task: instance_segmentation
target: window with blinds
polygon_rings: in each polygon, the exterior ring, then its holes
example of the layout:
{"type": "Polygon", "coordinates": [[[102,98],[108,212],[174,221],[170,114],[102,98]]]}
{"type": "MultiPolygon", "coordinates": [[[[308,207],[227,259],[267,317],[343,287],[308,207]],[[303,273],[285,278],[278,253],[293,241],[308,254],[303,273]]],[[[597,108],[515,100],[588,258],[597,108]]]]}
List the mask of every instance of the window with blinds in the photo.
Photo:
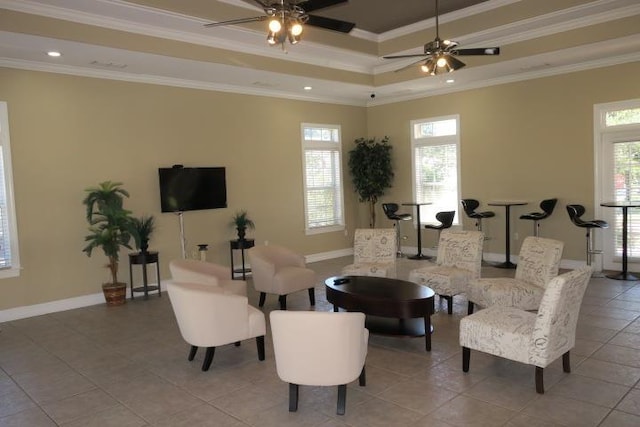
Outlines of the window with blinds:
{"type": "Polygon", "coordinates": [[[432,203],[421,207],[421,223],[439,223],[435,218],[436,212],[455,210],[456,214],[454,224],[459,224],[458,206],[459,194],[459,119],[458,115],[445,117],[411,121],[412,149],[412,158],[414,177],[413,188],[415,203],[432,203]]]}
{"type": "Polygon", "coordinates": [[[14,277],[18,275],[20,266],[19,261],[17,230],[13,199],[10,145],[7,104],[0,101],[0,278],[10,277],[14,277]]]}
{"type": "Polygon", "coordinates": [[[305,229],[307,234],[311,234],[334,231],[344,229],[343,194],[341,167],[341,138],[340,127],[336,125],[326,125],[302,124],[302,140],[305,214],[305,229]]]}

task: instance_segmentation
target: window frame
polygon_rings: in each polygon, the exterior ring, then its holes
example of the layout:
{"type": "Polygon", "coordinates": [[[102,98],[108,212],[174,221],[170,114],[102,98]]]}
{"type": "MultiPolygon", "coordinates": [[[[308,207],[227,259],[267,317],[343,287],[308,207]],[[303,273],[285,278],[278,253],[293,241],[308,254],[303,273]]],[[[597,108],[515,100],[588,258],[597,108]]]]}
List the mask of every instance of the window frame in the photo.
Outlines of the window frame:
{"type": "Polygon", "coordinates": [[[340,125],[333,124],[301,123],[301,145],[303,184],[304,214],[304,219],[305,235],[312,235],[341,231],[345,229],[344,178],[342,152],[342,134],[340,125]],[[336,184],[338,188],[339,194],[338,200],[340,204],[339,208],[340,212],[336,219],[337,224],[315,227],[310,227],[309,222],[309,211],[307,181],[307,175],[306,152],[309,150],[323,150],[337,152],[338,163],[336,167],[339,176],[336,184]],[[316,128],[337,130],[338,137],[338,141],[314,141],[305,139],[305,128],[316,128]]]}
{"type": "Polygon", "coordinates": [[[5,203],[7,214],[7,218],[11,259],[11,266],[0,269],[0,279],[19,276],[21,270],[17,220],[15,209],[13,175],[11,155],[10,136],[8,113],[8,106],[6,102],[0,100],[0,146],[2,149],[2,172],[4,173],[5,195],[5,203]]]}
{"type": "MultiPolygon", "coordinates": [[[[435,205],[427,205],[421,206],[420,225],[427,224],[436,224],[440,223],[435,219],[435,212],[445,209],[450,210],[455,210],[456,213],[452,227],[458,227],[462,224],[460,216],[459,203],[456,203],[460,199],[461,189],[461,166],[460,143],[461,139],[460,132],[460,114],[449,115],[411,120],[410,125],[411,151],[412,183],[412,193],[414,202],[429,202],[432,200],[418,200],[417,191],[416,148],[427,146],[455,145],[456,151],[456,189],[457,193],[456,197],[456,202],[453,207],[440,209],[435,205]],[[414,130],[415,126],[421,124],[438,122],[448,120],[455,120],[456,124],[455,134],[451,135],[437,136],[429,136],[421,138],[416,138],[414,130]]],[[[414,218],[414,224],[418,220],[414,218]]]]}

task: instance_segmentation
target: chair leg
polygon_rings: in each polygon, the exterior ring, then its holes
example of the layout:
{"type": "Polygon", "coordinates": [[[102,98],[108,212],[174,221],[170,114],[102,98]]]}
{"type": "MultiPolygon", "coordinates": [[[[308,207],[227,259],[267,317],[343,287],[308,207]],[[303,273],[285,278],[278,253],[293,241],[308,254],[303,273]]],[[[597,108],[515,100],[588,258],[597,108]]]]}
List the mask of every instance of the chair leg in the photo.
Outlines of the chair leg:
{"type": "Polygon", "coordinates": [[[198,348],[197,346],[191,346],[188,358],[189,361],[193,361],[197,352],[198,348]]]}
{"type": "Polygon", "coordinates": [[[366,386],[366,370],[364,365],[361,372],[361,373],[359,377],[359,385],[362,386],[366,386]]]}
{"type": "Polygon", "coordinates": [[[315,288],[309,288],[308,291],[310,303],[311,306],[315,306],[315,288]]]}
{"type": "Polygon", "coordinates": [[[238,341],[233,344],[237,347],[239,347],[241,345],[241,341],[238,341]]]}
{"type": "Polygon", "coordinates": [[[453,296],[442,296],[441,294],[441,297],[447,301],[447,311],[449,315],[452,315],[453,311],[453,296]]]}
{"type": "Polygon", "coordinates": [[[544,394],[544,388],[543,373],[544,369],[536,366],[535,369],[535,374],[536,392],[540,394],[544,394]]]}
{"type": "Polygon", "coordinates": [[[346,400],[347,386],[348,385],[344,384],[338,386],[338,392],[337,413],[339,415],[344,415],[346,410],[346,400]]]}
{"type": "Polygon", "coordinates": [[[473,314],[474,310],[474,303],[470,301],[468,303],[468,315],[469,315],[473,314]]]}
{"type": "Polygon", "coordinates": [[[258,354],[258,358],[261,362],[265,360],[265,349],[264,336],[265,335],[256,337],[256,341],[258,354]]]}
{"type": "Polygon", "coordinates": [[[565,352],[562,357],[563,365],[563,370],[565,373],[569,373],[571,372],[570,361],[570,351],[565,352]]]}
{"type": "Polygon", "coordinates": [[[534,235],[535,237],[539,237],[539,222],[535,220],[533,222],[534,231],[533,229],[534,235]]]}
{"type": "Polygon", "coordinates": [[[469,370],[470,356],[470,349],[467,347],[462,347],[462,366],[463,372],[468,372],[469,370]]]}
{"type": "Polygon", "coordinates": [[[212,362],[214,355],[215,351],[215,347],[208,347],[206,351],[206,353],[204,361],[202,367],[202,371],[208,371],[212,362]]]}
{"type": "Polygon", "coordinates": [[[287,309],[286,304],[286,295],[280,295],[279,298],[280,309],[282,310],[286,310],[287,309]]]}
{"type": "Polygon", "coordinates": [[[259,303],[259,307],[263,307],[265,302],[266,297],[266,293],[265,292],[261,292],[260,294],[259,303]]]}
{"type": "Polygon", "coordinates": [[[298,408],[299,387],[297,384],[289,383],[289,412],[296,412],[298,408]]]}

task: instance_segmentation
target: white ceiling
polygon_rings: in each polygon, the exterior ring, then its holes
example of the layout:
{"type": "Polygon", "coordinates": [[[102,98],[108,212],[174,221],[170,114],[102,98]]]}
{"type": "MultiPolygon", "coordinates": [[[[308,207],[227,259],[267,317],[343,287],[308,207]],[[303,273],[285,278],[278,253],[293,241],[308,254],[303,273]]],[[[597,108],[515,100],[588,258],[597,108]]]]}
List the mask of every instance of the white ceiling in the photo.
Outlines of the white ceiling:
{"type": "Polygon", "coordinates": [[[501,46],[502,54],[499,58],[477,61],[462,58],[469,66],[446,76],[423,77],[413,68],[394,73],[412,60],[382,60],[379,53],[421,53],[423,45],[436,35],[432,18],[378,34],[357,29],[348,35],[334,35],[318,29],[299,44],[282,50],[267,45],[262,24],[206,28],[202,24],[212,21],[216,13],[199,13],[197,8],[211,5],[211,10],[242,17],[255,13],[234,0],[212,1],[130,0],[0,0],[0,66],[132,81],[353,105],[374,105],[526,79],[640,60],[640,0],[566,0],[553,2],[555,7],[549,10],[549,3],[531,0],[490,0],[440,16],[441,36],[445,28],[458,29],[452,37],[464,47],[501,46]],[[520,15],[517,20],[483,28],[481,23],[510,11],[520,15]],[[62,52],[62,58],[48,58],[44,52],[54,49],[62,52]],[[166,52],[158,49],[169,41],[179,43],[166,52]],[[352,48],[359,43],[375,49],[352,48]],[[636,22],[635,30],[623,30],[636,22]],[[454,78],[456,82],[446,83],[445,78],[454,78]],[[313,86],[311,91],[302,90],[304,86],[313,86]]]}

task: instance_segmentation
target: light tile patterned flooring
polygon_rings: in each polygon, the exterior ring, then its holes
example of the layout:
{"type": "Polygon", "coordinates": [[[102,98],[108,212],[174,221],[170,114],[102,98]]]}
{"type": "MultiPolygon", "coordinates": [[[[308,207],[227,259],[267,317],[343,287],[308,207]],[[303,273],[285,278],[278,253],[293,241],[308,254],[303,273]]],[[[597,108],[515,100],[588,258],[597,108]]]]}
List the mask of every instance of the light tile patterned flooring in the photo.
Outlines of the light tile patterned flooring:
{"type": "MultiPolygon", "coordinates": [[[[166,294],[128,302],[125,306],[110,308],[100,305],[0,324],[0,426],[241,426],[435,426],[640,426],[640,283],[592,279],[585,297],[580,316],[576,347],[572,353],[572,374],[564,374],[558,362],[545,370],[546,395],[534,393],[534,368],[472,351],[470,373],[461,372],[461,354],[458,342],[458,324],[466,309],[466,299],[457,297],[453,316],[447,316],[444,304],[434,316],[433,352],[425,352],[423,338],[371,336],[367,364],[367,387],[349,384],[346,416],[336,416],[337,388],[301,387],[298,413],[288,413],[288,386],[277,378],[270,335],[266,338],[267,361],[258,362],[254,340],[244,342],[241,347],[226,346],[217,350],[210,372],[200,371],[204,351],[200,351],[194,362],[187,362],[188,345],[181,339],[166,294]]],[[[322,279],[337,274],[350,259],[344,258],[310,264],[322,279]]],[[[307,292],[290,295],[288,305],[291,310],[309,310],[307,292]]],[[[324,286],[318,282],[316,310],[332,310],[325,298],[324,286]]],[[[401,279],[422,262],[402,260],[399,266],[401,279]]],[[[514,272],[483,267],[483,277],[510,275],[514,272]]],[[[265,306],[265,314],[277,307],[277,299],[270,295],[265,306]]],[[[251,302],[257,305],[257,295],[249,284],[251,302]]]]}

